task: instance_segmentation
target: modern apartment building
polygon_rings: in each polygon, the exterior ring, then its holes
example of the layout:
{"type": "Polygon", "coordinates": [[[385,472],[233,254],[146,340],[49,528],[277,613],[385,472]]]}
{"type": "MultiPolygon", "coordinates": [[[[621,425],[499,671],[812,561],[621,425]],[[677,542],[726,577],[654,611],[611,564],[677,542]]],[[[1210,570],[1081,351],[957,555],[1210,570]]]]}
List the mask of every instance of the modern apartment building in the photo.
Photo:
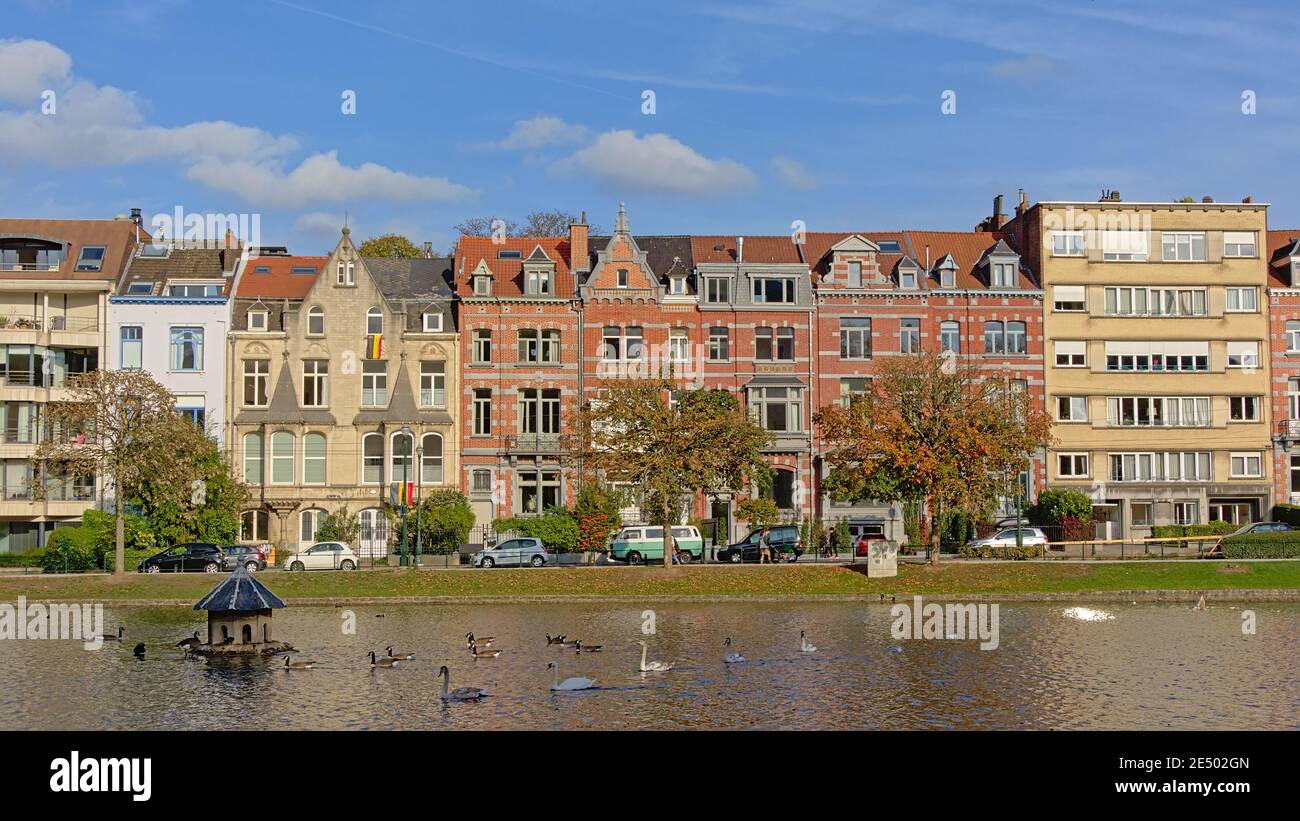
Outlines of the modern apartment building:
{"type": "Polygon", "coordinates": [[[1273,492],[1270,426],[1269,323],[1265,293],[1270,284],[1266,253],[1266,205],[1252,202],[1123,202],[1116,191],[1095,202],[1023,202],[1005,229],[1023,238],[1022,253],[1045,287],[1044,332],[1047,342],[1046,392],[1056,440],[1049,454],[1048,485],[1084,489],[1106,521],[1099,529],[1101,536],[1143,536],[1159,525],[1252,520],[1266,514],[1273,492]]]}
{"type": "Polygon", "coordinates": [[[70,376],[100,368],[106,357],[109,297],[144,233],[140,227],[138,209],[131,218],[84,220],[0,219],[0,410],[0,552],[16,553],[42,546],[54,526],[77,522],[82,512],[102,499],[103,488],[95,477],[43,477],[34,475],[29,459],[45,433],[44,406],[67,395],[64,386],[70,376]],[[32,493],[37,481],[45,482],[44,494],[32,493]]]}

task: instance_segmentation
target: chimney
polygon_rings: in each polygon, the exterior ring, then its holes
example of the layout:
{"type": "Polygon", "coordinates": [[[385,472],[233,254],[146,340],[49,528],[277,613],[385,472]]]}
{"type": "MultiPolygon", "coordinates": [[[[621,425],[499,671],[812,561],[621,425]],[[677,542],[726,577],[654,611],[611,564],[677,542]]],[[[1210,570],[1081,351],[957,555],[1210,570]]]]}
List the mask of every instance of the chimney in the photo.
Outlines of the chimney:
{"type": "Polygon", "coordinates": [[[1243,204],[1249,204],[1253,203],[1253,198],[1250,194],[1241,199],[1243,204]]]}
{"type": "Polygon", "coordinates": [[[588,236],[589,228],[584,209],[578,222],[571,222],[569,226],[570,265],[571,271],[588,271],[590,265],[588,243],[588,236]]]}
{"type": "Polygon", "coordinates": [[[1026,191],[1020,188],[1019,193],[1019,203],[1016,212],[1017,216],[1022,215],[1028,208],[1028,196],[1026,191]]]}
{"type": "Polygon", "coordinates": [[[1209,204],[1214,203],[1213,197],[1208,195],[1202,197],[1202,203],[1209,204]]]}
{"type": "Polygon", "coordinates": [[[423,246],[424,254],[426,258],[432,258],[433,243],[430,241],[424,241],[423,246]]]}
{"type": "Polygon", "coordinates": [[[231,248],[235,246],[235,236],[231,228],[228,226],[225,235],[225,248],[231,248]]]}
{"type": "Polygon", "coordinates": [[[744,236],[736,236],[736,259],[737,263],[743,263],[743,252],[744,236]]]}
{"type": "Polygon", "coordinates": [[[132,208],[130,218],[135,227],[135,242],[138,246],[140,239],[140,232],[142,225],[142,216],[140,208],[132,208]]]}
{"type": "Polygon", "coordinates": [[[1005,221],[1005,216],[1003,210],[1004,199],[1003,195],[999,194],[994,197],[993,208],[992,223],[991,227],[995,230],[1001,227],[1005,221]]]}

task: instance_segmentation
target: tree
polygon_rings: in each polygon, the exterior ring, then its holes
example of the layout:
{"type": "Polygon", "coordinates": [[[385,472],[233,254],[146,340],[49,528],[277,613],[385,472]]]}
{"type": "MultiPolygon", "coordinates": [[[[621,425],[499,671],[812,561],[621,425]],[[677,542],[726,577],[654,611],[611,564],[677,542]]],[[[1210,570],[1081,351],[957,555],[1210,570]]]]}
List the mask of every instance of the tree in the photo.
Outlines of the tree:
{"type": "MultiPolygon", "coordinates": [[[[976,516],[990,512],[997,497],[1014,491],[1016,478],[1034,453],[1049,442],[1050,418],[1024,392],[1012,391],[1002,379],[989,378],[974,366],[930,351],[918,354],[891,358],[882,362],[866,393],[847,406],[827,405],[814,415],[826,444],[825,459],[830,469],[825,485],[834,498],[868,498],[921,505],[935,525],[943,521],[944,512],[953,508],[976,516]]],[[[938,561],[941,527],[921,527],[930,544],[931,563],[938,561]]]]}
{"type": "Polygon", "coordinates": [[[390,233],[379,236],[369,238],[362,243],[358,250],[360,255],[364,257],[377,257],[407,259],[419,258],[424,256],[424,251],[404,236],[396,233],[390,233]]]}
{"type": "Polygon", "coordinates": [[[751,532],[757,530],[777,524],[780,517],[780,512],[774,500],[760,496],[745,499],[738,502],[736,508],[736,515],[746,520],[751,532]]]}
{"type": "Polygon", "coordinates": [[[340,541],[350,545],[355,545],[357,536],[359,532],[359,517],[357,513],[350,512],[346,505],[338,510],[328,513],[322,517],[314,538],[318,541],[340,541]]]}
{"type": "Polygon", "coordinates": [[[128,503],[140,511],[157,541],[165,545],[188,541],[227,543],[237,540],[240,526],[240,512],[248,495],[248,488],[233,477],[231,467],[221,452],[215,439],[206,431],[194,425],[188,417],[174,415],[163,439],[168,452],[189,461],[189,468],[185,471],[146,476],[128,503]],[[184,487],[173,487],[168,484],[179,479],[189,481],[184,487]]]}
{"type": "Polygon", "coordinates": [[[581,485],[574,504],[573,515],[577,522],[579,533],[578,549],[585,553],[604,551],[609,538],[621,525],[622,494],[593,477],[581,485]]]}
{"type": "Polygon", "coordinates": [[[729,391],[712,389],[680,389],[667,379],[608,381],[600,398],[587,405],[581,413],[581,447],[586,468],[610,478],[625,480],[642,489],[655,522],[664,528],[664,567],[670,567],[672,558],[670,525],[684,495],[700,491],[722,491],[747,487],[754,478],[767,472],[762,449],[770,443],[770,434],[749,417],[729,391]],[[673,393],[677,401],[668,401],[673,393]]]}
{"type": "MultiPolygon", "coordinates": [[[[34,475],[70,477],[101,476],[113,490],[115,514],[115,575],[125,574],[124,539],[124,502],[138,495],[146,478],[169,492],[189,497],[193,480],[197,477],[192,460],[179,457],[168,437],[177,430],[173,396],[146,372],[138,370],[96,370],[70,378],[67,383],[68,399],[47,404],[46,419],[51,435],[32,455],[34,475]]],[[[40,493],[44,492],[46,481],[36,483],[40,493]]]]}
{"type": "Polygon", "coordinates": [[[464,494],[454,489],[437,489],[429,492],[421,501],[416,513],[416,519],[418,523],[420,544],[430,546],[430,552],[437,554],[450,554],[467,542],[469,533],[475,521],[475,516],[464,494]]]}

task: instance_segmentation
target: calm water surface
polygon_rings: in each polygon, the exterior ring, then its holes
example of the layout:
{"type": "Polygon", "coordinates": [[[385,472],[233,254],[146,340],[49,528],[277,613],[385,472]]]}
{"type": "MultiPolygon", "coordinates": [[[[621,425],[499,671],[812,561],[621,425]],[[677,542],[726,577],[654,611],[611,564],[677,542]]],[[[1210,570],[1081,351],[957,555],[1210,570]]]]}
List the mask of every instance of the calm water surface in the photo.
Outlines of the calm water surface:
{"type": "Polygon", "coordinates": [[[1183,604],[1091,604],[1115,618],[1091,623],[1066,617],[1067,603],[1018,603],[1001,606],[1001,648],[982,652],[975,641],[897,641],[891,637],[889,604],[801,603],[657,603],[650,659],[678,662],[678,668],[663,674],[637,672],[643,608],[622,604],[407,605],[355,607],[356,635],[342,633],[342,608],[291,607],[275,614],[275,635],[302,650],[294,659],[319,662],[313,671],[285,672],[282,658],[227,661],[185,658],[174,643],[203,625],[203,614],[180,608],[125,608],[106,611],[106,627],[126,626],[126,642],[89,653],[77,642],[0,641],[0,729],[601,729],[1214,728],[1295,729],[1300,723],[1297,647],[1300,604],[1256,604],[1257,635],[1242,636],[1240,606],[1219,605],[1200,613],[1183,604]],[[443,705],[435,675],[442,663],[452,669],[452,686],[483,686],[491,697],[479,703],[443,705]],[[547,661],[557,661],[561,675],[597,678],[600,690],[550,694],[547,661]],[[364,654],[390,644],[418,658],[395,670],[372,670],[364,654]],[[474,662],[463,644],[466,631],[495,636],[502,657],[474,662]],[[546,632],[605,646],[602,653],[580,655],[544,644],[546,632]],[[722,642],[728,635],[750,663],[724,666],[722,642]],[[813,655],[799,652],[800,629],[819,647],[813,655]],[[147,660],[136,660],[130,650],[140,640],[148,646],[147,660]]]}

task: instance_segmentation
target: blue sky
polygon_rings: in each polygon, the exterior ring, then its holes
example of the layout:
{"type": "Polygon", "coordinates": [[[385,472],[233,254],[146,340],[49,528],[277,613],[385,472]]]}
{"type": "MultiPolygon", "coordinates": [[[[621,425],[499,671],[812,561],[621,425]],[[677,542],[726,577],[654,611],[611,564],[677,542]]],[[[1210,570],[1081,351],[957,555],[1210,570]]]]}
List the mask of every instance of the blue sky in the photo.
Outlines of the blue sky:
{"type": "Polygon", "coordinates": [[[827,2],[820,0],[435,3],[387,0],[364,4],[313,0],[101,2],[2,0],[5,29],[0,40],[0,215],[98,218],[140,207],[146,213],[260,213],[263,242],[319,254],[332,247],[345,210],[359,237],[393,230],[446,249],[461,218],[492,213],[517,218],[536,209],[582,210],[609,229],[619,200],[626,201],[634,231],[645,233],[788,233],[795,219],[811,230],[968,229],[989,211],[992,194],[1025,188],[1033,199],[1095,199],[1102,188],[1120,189],[1126,199],[1159,200],[1188,196],[1272,202],[1271,226],[1300,226],[1300,140],[1299,55],[1281,2],[1242,8],[1215,2],[980,2],[827,2]],[[356,93],[356,114],[340,111],[345,90],[356,93]],[[41,113],[43,91],[55,91],[56,112],[41,113]],[[946,91],[956,93],[956,114],[940,110],[946,91]],[[655,113],[643,114],[644,91],[654,91],[655,113]],[[1245,91],[1254,92],[1255,114],[1242,113],[1245,91]]]}

